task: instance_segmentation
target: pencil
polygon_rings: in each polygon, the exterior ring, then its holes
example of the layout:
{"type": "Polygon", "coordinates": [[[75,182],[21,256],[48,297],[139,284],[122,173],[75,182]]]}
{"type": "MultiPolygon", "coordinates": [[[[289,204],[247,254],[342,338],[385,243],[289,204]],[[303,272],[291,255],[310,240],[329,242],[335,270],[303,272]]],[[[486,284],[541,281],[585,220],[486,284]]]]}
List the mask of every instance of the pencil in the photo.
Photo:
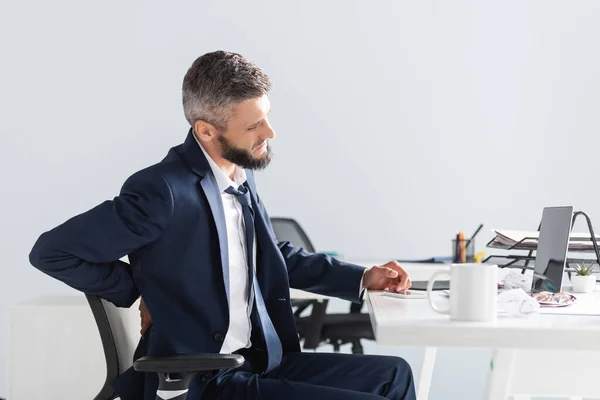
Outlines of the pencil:
{"type": "Polygon", "coordinates": [[[483,226],[483,224],[480,224],[476,230],[468,240],[465,247],[468,248],[472,241],[478,233],[479,233],[483,226]]]}

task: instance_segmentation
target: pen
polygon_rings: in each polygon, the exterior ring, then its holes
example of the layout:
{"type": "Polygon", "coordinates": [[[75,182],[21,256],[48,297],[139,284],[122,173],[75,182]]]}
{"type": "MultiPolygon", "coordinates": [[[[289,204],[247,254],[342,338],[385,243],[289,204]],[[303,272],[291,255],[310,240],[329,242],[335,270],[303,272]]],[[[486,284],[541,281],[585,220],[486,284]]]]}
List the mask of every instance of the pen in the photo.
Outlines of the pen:
{"type": "Polygon", "coordinates": [[[455,245],[454,258],[453,262],[458,263],[460,263],[461,256],[460,253],[460,233],[457,233],[455,241],[455,245]]]}
{"type": "Polygon", "coordinates": [[[465,247],[466,247],[467,249],[471,242],[480,231],[482,229],[483,225],[484,224],[480,224],[478,228],[476,230],[471,236],[468,240],[465,247]]]}

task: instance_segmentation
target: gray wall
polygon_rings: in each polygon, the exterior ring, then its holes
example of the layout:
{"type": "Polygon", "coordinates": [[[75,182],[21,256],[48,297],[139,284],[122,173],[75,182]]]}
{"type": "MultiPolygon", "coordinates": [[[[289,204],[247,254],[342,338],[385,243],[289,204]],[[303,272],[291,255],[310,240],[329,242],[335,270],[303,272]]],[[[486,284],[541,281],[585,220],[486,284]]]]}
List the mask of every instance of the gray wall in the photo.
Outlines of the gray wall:
{"type": "MultiPolygon", "coordinates": [[[[183,140],[187,129],[180,104],[180,80],[196,56],[220,48],[240,52],[257,62],[274,80],[272,123],[278,134],[273,146],[277,155],[271,168],[257,176],[261,194],[272,215],[292,215],[300,220],[320,249],[336,250],[350,258],[424,257],[449,254],[451,237],[457,230],[472,231],[481,221],[487,225],[477,244],[482,249],[492,227],[535,229],[544,205],[570,204],[599,216],[595,180],[600,79],[600,54],[597,50],[600,4],[596,1],[364,1],[242,2],[192,1],[34,1],[0,0],[0,122],[2,227],[0,244],[3,261],[0,294],[0,359],[6,359],[8,347],[8,311],[11,304],[41,293],[73,293],[29,266],[27,255],[38,234],[116,194],[126,176],[162,158],[169,147],[183,140]]],[[[489,359],[487,352],[450,350],[442,353],[432,398],[480,399],[489,359]],[[476,380],[472,390],[463,392],[470,379],[476,380]]],[[[8,392],[6,363],[0,363],[0,397],[8,392]]],[[[406,356],[419,363],[417,350],[409,349],[406,356]]]]}

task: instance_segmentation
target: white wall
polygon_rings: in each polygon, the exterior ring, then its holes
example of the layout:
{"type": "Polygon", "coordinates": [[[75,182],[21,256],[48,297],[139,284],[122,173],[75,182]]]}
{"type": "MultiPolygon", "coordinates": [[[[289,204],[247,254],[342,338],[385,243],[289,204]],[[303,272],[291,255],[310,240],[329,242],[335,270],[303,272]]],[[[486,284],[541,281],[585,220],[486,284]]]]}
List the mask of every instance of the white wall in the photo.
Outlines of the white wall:
{"type": "MultiPolygon", "coordinates": [[[[270,169],[259,174],[259,188],[271,214],[298,217],[320,249],[336,250],[351,258],[423,257],[448,254],[452,235],[458,230],[471,231],[482,221],[487,227],[477,244],[482,249],[492,227],[536,228],[543,205],[572,204],[600,221],[595,180],[600,79],[600,55],[597,50],[600,4],[596,1],[359,1],[247,2],[187,1],[36,1],[0,0],[0,122],[2,227],[0,245],[4,265],[0,291],[0,359],[6,359],[9,305],[41,293],[72,293],[69,289],[31,268],[26,255],[40,233],[114,195],[127,175],[161,159],[169,147],[183,141],[187,129],[180,105],[180,86],[184,73],[196,56],[217,49],[237,51],[257,62],[274,80],[272,123],[279,135],[273,144],[277,156],[270,169]]],[[[480,391],[461,392],[471,376],[480,384],[487,368],[486,353],[445,352],[440,378],[434,384],[435,398],[481,398],[480,391]],[[448,379],[458,358],[468,373],[448,379]]],[[[5,365],[0,366],[0,397],[8,392],[5,365]]]]}

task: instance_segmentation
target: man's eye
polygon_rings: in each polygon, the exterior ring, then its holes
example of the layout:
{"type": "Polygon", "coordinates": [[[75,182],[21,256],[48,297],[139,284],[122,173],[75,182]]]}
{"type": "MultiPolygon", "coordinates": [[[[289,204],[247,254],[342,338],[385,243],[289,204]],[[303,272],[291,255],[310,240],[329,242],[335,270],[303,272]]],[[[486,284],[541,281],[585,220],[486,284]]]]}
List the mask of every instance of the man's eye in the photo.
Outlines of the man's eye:
{"type": "Polygon", "coordinates": [[[250,130],[248,131],[254,130],[259,127],[262,123],[262,120],[261,122],[247,129],[250,130]]]}

